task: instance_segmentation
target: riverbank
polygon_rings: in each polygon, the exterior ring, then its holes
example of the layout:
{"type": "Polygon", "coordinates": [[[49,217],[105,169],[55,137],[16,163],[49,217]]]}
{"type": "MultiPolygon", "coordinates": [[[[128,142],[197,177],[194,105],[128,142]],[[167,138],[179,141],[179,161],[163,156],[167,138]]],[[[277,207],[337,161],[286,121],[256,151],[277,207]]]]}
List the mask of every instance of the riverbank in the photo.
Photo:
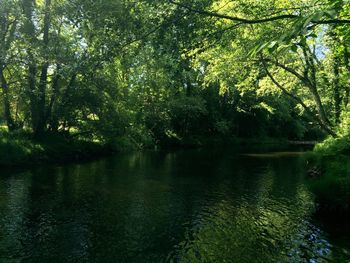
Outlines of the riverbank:
{"type": "Polygon", "coordinates": [[[181,149],[202,148],[223,147],[225,148],[235,146],[254,148],[254,147],[263,149],[271,147],[278,147],[285,148],[289,146],[306,146],[311,144],[300,141],[301,142],[292,141],[282,138],[261,137],[253,138],[245,138],[221,136],[191,136],[191,137],[180,139],[165,140],[159,144],[159,147],[163,149],[181,149]]]}
{"type": "Polygon", "coordinates": [[[62,163],[95,159],[112,154],[116,151],[114,148],[109,145],[94,141],[85,139],[76,139],[59,135],[47,135],[40,139],[35,140],[31,138],[30,134],[23,133],[19,134],[6,134],[2,133],[0,140],[0,166],[7,167],[22,167],[51,163],[62,163]]]}
{"type": "Polygon", "coordinates": [[[299,143],[289,141],[285,139],[265,138],[257,138],[251,139],[230,137],[232,138],[216,137],[209,138],[207,137],[192,137],[187,139],[163,143],[156,146],[155,144],[146,145],[138,144],[135,140],[126,138],[119,138],[105,142],[88,138],[58,134],[49,134],[39,139],[33,139],[32,134],[24,132],[14,133],[10,133],[2,131],[0,135],[0,166],[7,167],[23,167],[51,163],[63,163],[88,160],[93,160],[120,152],[137,151],[144,149],[165,149],[169,150],[174,149],[207,148],[219,147],[224,148],[233,147],[242,149],[247,148],[258,151],[263,151],[267,149],[285,149],[291,146],[304,146],[304,142],[299,143]]]}
{"type": "Polygon", "coordinates": [[[308,185],[310,189],[314,194],[317,205],[317,209],[316,213],[323,215],[333,215],[337,214],[343,216],[345,215],[350,216],[350,144],[349,135],[337,138],[329,138],[321,143],[316,145],[313,152],[310,152],[307,157],[308,159],[308,185]]]}

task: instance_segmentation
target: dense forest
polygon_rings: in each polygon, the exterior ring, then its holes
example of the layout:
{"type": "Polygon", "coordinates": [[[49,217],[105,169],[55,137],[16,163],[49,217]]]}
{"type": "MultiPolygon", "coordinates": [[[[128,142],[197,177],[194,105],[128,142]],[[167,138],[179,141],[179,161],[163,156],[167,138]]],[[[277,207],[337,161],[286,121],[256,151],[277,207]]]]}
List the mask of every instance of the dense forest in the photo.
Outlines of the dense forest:
{"type": "Polygon", "coordinates": [[[248,138],[265,137],[284,138],[296,140],[307,139],[321,139],[329,135],[334,137],[347,135],[349,126],[348,110],[350,87],[349,79],[350,69],[350,6],[348,0],[238,1],[204,0],[196,1],[155,1],[107,0],[103,1],[1,0],[0,11],[0,40],[1,120],[4,133],[31,132],[36,139],[46,134],[63,134],[103,141],[115,140],[140,146],[175,144],[184,140],[194,141],[214,136],[248,138]]]}

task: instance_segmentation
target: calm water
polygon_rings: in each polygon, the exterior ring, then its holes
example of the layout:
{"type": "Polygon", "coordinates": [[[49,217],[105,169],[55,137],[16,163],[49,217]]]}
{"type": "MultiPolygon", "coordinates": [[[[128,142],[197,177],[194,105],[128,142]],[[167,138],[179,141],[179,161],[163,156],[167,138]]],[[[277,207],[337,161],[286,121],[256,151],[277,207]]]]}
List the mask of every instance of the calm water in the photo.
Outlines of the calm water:
{"type": "Polygon", "coordinates": [[[304,185],[305,162],[299,154],[257,154],[245,155],[224,151],[193,150],[168,153],[162,152],[138,153],[113,157],[92,163],[59,167],[43,167],[24,172],[11,173],[3,170],[0,177],[0,262],[284,262],[340,262],[350,260],[348,252],[350,242],[346,233],[335,236],[320,223],[314,221],[310,215],[314,207],[312,196],[304,185]]]}

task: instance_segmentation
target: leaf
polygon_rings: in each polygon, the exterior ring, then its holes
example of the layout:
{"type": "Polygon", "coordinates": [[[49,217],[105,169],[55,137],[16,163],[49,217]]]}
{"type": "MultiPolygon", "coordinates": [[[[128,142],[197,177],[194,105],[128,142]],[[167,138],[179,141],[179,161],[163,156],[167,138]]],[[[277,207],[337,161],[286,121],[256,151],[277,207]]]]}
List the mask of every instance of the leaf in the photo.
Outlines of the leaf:
{"type": "Polygon", "coordinates": [[[324,16],[324,12],[319,12],[315,13],[312,17],[313,22],[314,21],[318,21],[324,16]]]}
{"type": "Polygon", "coordinates": [[[291,48],[292,51],[296,53],[298,52],[298,48],[297,45],[292,45],[291,48]]]}
{"type": "Polygon", "coordinates": [[[300,27],[300,31],[301,31],[308,27],[309,24],[314,20],[314,16],[311,16],[307,18],[304,22],[301,28],[300,27]]]}
{"type": "Polygon", "coordinates": [[[271,54],[274,50],[275,51],[278,47],[278,42],[277,41],[273,41],[269,44],[268,49],[271,54]]]}
{"type": "Polygon", "coordinates": [[[313,33],[310,33],[310,34],[306,36],[312,38],[317,38],[318,37],[317,34],[313,33]]]}
{"type": "Polygon", "coordinates": [[[332,10],[328,10],[323,13],[328,17],[332,19],[335,19],[337,15],[337,11],[334,9],[330,9],[332,10]]]}
{"type": "Polygon", "coordinates": [[[255,47],[250,51],[248,55],[252,57],[253,56],[254,56],[259,53],[264,49],[265,49],[268,43],[262,43],[264,44],[260,44],[255,47]]]}
{"type": "Polygon", "coordinates": [[[275,48],[278,43],[277,41],[272,41],[268,47],[270,49],[275,48]]]}

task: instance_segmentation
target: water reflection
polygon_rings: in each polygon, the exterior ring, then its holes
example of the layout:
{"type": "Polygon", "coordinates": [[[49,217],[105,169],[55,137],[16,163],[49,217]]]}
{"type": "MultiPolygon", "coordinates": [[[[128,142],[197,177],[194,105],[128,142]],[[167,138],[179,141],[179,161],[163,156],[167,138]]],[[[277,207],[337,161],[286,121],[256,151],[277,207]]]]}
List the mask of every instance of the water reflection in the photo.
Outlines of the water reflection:
{"type": "Polygon", "coordinates": [[[26,172],[5,175],[0,178],[0,262],[176,262],[323,262],[332,260],[332,248],[323,232],[311,222],[310,215],[314,205],[310,194],[303,185],[304,163],[302,156],[265,157],[241,156],[233,153],[209,151],[186,151],[173,153],[138,153],[119,156],[89,164],[58,167],[46,167],[26,172]]]}

